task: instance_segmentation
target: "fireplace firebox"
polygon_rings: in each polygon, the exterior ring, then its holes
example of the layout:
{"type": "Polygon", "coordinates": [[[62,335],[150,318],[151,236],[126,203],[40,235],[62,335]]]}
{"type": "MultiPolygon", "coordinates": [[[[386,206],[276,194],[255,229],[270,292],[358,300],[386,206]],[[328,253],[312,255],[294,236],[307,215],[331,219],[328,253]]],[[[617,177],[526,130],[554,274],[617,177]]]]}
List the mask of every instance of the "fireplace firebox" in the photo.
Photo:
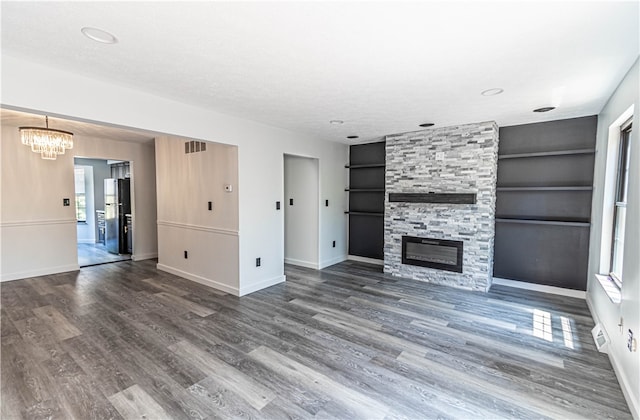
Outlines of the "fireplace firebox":
{"type": "Polygon", "coordinates": [[[403,236],[402,239],[402,264],[414,265],[462,273],[463,249],[463,242],[459,241],[403,236]]]}

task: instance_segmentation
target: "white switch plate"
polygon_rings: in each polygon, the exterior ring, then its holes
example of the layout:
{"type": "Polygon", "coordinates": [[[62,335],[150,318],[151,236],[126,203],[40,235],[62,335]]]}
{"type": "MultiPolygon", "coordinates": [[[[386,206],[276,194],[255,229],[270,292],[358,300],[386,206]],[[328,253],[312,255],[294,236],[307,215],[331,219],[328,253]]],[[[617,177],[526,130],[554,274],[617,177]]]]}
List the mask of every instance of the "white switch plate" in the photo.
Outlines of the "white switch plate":
{"type": "Polygon", "coordinates": [[[441,161],[444,160],[444,152],[436,152],[435,157],[435,158],[437,161],[441,161]]]}
{"type": "Polygon", "coordinates": [[[227,192],[232,192],[233,190],[233,188],[231,184],[225,184],[224,189],[227,192]]]}

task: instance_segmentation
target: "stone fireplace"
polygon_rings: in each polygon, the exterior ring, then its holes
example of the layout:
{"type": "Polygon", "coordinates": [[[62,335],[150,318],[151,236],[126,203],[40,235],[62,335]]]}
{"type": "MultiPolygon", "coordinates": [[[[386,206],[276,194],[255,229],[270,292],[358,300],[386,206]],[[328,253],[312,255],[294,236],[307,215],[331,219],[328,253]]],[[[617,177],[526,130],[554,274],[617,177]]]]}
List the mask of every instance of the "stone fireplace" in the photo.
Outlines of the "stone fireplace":
{"type": "Polygon", "coordinates": [[[491,284],[493,262],[498,140],[498,128],[495,122],[483,122],[386,136],[385,210],[384,221],[384,271],[393,275],[467,289],[487,291],[491,284]],[[462,242],[455,252],[461,252],[461,266],[454,269],[438,266],[454,256],[450,244],[462,242]],[[431,251],[435,256],[420,255],[431,251]],[[407,245],[411,253],[407,260],[407,245]]]}

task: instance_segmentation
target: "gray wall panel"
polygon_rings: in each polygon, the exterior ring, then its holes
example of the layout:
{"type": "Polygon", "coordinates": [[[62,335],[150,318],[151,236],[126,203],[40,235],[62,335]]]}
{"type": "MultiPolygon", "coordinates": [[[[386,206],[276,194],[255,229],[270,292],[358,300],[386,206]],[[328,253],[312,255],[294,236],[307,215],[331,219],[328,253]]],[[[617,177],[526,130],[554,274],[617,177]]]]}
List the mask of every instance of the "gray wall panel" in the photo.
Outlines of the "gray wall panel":
{"type": "Polygon", "coordinates": [[[508,142],[500,144],[500,154],[512,154],[543,151],[555,151],[571,149],[582,149],[596,147],[593,137],[597,127],[597,116],[592,116],[578,118],[515,126],[501,127],[499,133],[501,141],[504,137],[508,142]]]}
{"type": "Polygon", "coordinates": [[[591,205],[597,116],[586,117],[500,128],[496,213],[496,226],[494,276],[515,280],[586,291],[589,230],[591,205]]]}

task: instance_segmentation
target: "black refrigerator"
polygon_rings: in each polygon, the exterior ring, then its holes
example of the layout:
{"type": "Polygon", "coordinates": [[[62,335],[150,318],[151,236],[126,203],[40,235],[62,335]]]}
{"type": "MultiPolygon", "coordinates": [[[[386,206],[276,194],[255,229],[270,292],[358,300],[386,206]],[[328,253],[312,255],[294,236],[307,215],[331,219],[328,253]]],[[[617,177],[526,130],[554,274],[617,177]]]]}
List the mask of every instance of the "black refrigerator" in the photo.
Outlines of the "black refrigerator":
{"type": "Polygon", "coordinates": [[[130,190],[130,179],[104,179],[105,207],[105,246],[109,252],[117,254],[124,254],[128,253],[127,238],[128,232],[126,216],[131,213],[130,190]]]}

